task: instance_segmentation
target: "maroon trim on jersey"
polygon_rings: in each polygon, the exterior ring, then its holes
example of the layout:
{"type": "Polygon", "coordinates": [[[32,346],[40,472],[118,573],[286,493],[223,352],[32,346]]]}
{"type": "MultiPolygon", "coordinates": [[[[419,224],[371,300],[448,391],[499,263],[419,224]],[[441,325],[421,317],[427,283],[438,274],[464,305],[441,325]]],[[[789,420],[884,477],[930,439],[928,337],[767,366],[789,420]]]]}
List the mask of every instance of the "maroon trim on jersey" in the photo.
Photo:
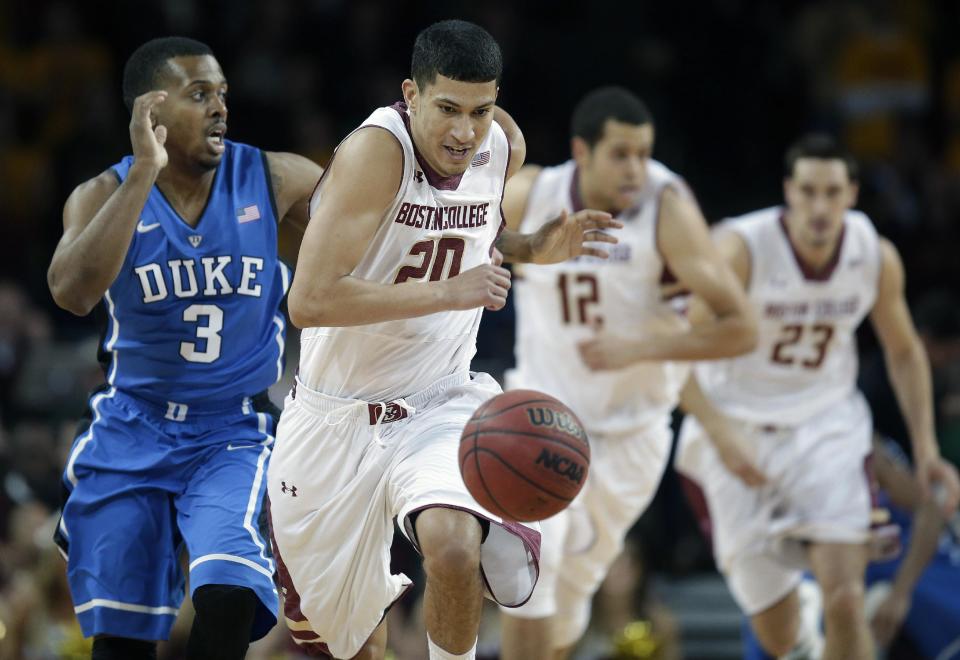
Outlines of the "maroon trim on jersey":
{"type": "Polygon", "coordinates": [[[572,209],[574,213],[581,211],[585,208],[579,189],[579,177],[580,179],[579,167],[575,165],[575,166],[571,180],[569,193],[572,209]]]}
{"type": "Polygon", "coordinates": [[[791,239],[786,223],[785,214],[781,213],[779,220],[779,225],[794,257],[796,263],[804,278],[809,281],[815,281],[822,282],[827,281],[831,278],[839,263],[844,241],[846,230],[846,222],[842,228],[833,253],[830,258],[824,266],[818,270],[816,270],[807,264],[797,250],[791,239]]]}
{"type": "MultiPolygon", "coordinates": [[[[323,171],[308,199],[307,214],[307,222],[309,225],[310,217],[310,209],[313,205],[313,201],[327,175],[331,170],[338,151],[340,147],[347,139],[360,130],[368,128],[374,128],[386,131],[397,142],[400,147],[401,159],[401,172],[405,171],[405,153],[402,145],[398,137],[391,131],[385,127],[371,124],[358,126],[340,141],[334,151],[329,161],[323,171]]],[[[403,184],[403,174],[398,183],[396,194],[400,192],[403,184]]]]}
{"type": "Polygon", "coordinates": [[[505,194],[505,190],[512,154],[512,148],[507,138],[506,142],[508,151],[507,156],[507,161],[504,173],[500,204],[501,222],[499,226],[495,237],[488,251],[489,256],[492,258],[494,250],[499,239],[502,233],[506,228],[506,220],[502,205],[505,194]]]}
{"type": "Polygon", "coordinates": [[[446,177],[443,176],[434,169],[430,165],[422,155],[418,148],[411,131],[406,102],[401,101],[389,106],[399,114],[402,119],[411,141],[415,156],[417,162],[424,173],[430,186],[439,190],[457,190],[463,177],[463,173],[446,177]]]}

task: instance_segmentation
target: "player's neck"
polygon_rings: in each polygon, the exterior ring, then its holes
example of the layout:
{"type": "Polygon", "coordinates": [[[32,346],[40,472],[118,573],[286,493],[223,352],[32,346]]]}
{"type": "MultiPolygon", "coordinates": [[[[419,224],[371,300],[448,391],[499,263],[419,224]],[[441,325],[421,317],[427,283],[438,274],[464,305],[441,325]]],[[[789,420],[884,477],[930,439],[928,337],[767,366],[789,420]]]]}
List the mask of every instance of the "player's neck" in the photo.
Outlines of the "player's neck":
{"type": "Polygon", "coordinates": [[[577,191],[581,202],[585,208],[608,212],[615,216],[619,214],[619,209],[611,208],[609,201],[592,189],[588,181],[585,181],[582,173],[577,182],[577,191]]]}
{"type": "Polygon", "coordinates": [[[176,167],[171,163],[160,172],[157,178],[156,184],[167,200],[182,218],[191,224],[195,224],[207,203],[216,173],[216,169],[200,171],[176,167]]]}
{"type": "Polygon", "coordinates": [[[833,259],[838,248],[839,239],[822,245],[813,245],[800,239],[792,229],[788,220],[785,225],[789,241],[797,257],[810,271],[817,272],[821,271],[829,265],[833,259]]]}

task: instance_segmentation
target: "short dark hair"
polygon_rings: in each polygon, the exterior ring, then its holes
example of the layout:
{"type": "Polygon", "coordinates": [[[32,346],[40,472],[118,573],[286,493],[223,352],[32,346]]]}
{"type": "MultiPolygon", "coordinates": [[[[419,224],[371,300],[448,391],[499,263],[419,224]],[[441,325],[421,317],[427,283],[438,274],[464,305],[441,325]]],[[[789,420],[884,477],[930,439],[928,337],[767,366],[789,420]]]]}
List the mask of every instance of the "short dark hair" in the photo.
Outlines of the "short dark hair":
{"type": "Polygon", "coordinates": [[[572,136],[581,138],[593,147],[602,137],[607,120],[612,120],[633,125],[641,125],[653,122],[652,115],[642,100],[632,92],[622,87],[608,86],[593,90],[580,100],[574,110],[571,121],[571,130],[572,136]]]}
{"type": "Polygon", "coordinates": [[[212,49],[207,45],[199,41],[184,37],[172,36],[153,39],[143,44],[132,53],[125,65],[123,75],[123,98],[128,110],[132,110],[134,100],[139,96],[155,88],[161,72],[167,61],[175,57],[213,55],[212,49]]]}
{"type": "Polygon", "coordinates": [[[823,133],[810,133],[803,136],[791,145],[785,154],[784,167],[784,176],[789,179],[793,176],[797,160],[808,158],[826,160],[841,160],[845,163],[850,181],[854,182],[858,180],[859,174],[859,168],[855,159],[833,136],[823,133]]]}
{"type": "Polygon", "coordinates": [[[499,84],[503,69],[501,50],[495,39],[481,26],[462,20],[445,20],[433,24],[421,31],[416,38],[412,54],[411,76],[422,90],[434,82],[438,74],[461,82],[484,82],[495,81],[499,84]]]}

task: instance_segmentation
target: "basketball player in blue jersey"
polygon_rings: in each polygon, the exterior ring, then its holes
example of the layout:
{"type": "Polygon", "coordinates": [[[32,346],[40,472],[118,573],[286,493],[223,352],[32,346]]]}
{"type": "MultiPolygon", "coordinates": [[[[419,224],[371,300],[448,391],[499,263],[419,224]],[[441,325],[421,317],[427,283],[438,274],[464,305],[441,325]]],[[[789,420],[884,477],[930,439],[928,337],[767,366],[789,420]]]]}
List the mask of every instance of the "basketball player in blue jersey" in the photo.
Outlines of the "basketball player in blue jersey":
{"type": "Polygon", "coordinates": [[[166,639],[185,593],[179,553],[186,549],[195,617],[187,650],[190,658],[243,658],[250,640],[261,638],[275,623],[278,598],[272,582],[274,564],[259,528],[267,462],[273,441],[274,421],[265,392],[282,374],[285,324],[280,307],[291,277],[277,255],[278,225],[292,217],[306,220],[306,203],[322,169],[303,157],[267,152],[227,140],[226,80],[209,47],[193,40],[173,37],[153,40],[137,49],[124,66],[123,96],[132,114],[130,133],[133,154],[75,189],[64,206],[64,231],[49,268],[48,283],[57,305],[80,316],[89,313],[102,299],[107,324],[100,348],[107,382],[90,399],[89,419],[74,443],[63,477],[66,497],[56,539],[65,556],[72,597],[84,636],[94,636],[93,658],[155,658],[157,640],[166,639]]]}

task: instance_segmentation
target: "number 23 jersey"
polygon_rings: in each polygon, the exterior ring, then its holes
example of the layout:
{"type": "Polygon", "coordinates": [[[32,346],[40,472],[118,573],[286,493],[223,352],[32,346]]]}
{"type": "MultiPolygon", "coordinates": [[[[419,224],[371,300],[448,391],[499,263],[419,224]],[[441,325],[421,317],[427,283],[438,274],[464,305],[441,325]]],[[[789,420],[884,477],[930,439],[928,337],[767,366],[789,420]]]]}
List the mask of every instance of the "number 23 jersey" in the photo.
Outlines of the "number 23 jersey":
{"type": "Polygon", "coordinates": [[[749,354],[729,359],[699,363],[695,371],[702,390],[724,413],[736,418],[760,424],[789,425],[799,424],[854,393],[858,367],[855,331],[876,300],[881,265],[879,237],[867,216],[860,211],[846,211],[839,246],[825,268],[815,274],[803,265],[789,240],[784,219],[784,208],[772,207],[725,221],[717,231],[734,231],[747,246],[751,263],[747,294],[759,321],[758,346],[749,354]]]}
{"type": "MultiPolygon", "coordinates": [[[[612,232],[620,240],[616,245],[601,244],[609,253],[609,260],[586,256],[555,265],[524,266],[514,278],[513,295],[517,314],[516,368],[507,373],[507,386],[511,389],[535,389],[551,394],[570,406],[591,432],[629,432],[650,423],[660,423],[676,404],[689,368],[680,363],[644,362],[613,370],[591,372],[581,357],[577,345],[601,332],[633,338],[647,334],[671,334],[688,328],[682,309],[682,291],[672,279],[657,247],[657,227],[662,193],[668,186],[687,196],[690,192],[681,178],[659,162],[650,159],[647,168],[647,180],[634,205],[617,216],[625,226],[612,232]]],[[[584,206],[580,200],[576,164],[572,161],[540,171],[530,193],[520,231],[533,232],[565,210],[571,214],[584,206]]]]}
{"type": "MultiPolygon", "coordinates": [[[[151,189],[120,273],[103,296],[108,320],[100,351],[109,384],[154,403],[206,404],[231,403],[264,391],[282,375],[285,323],[279,307],[290,282],[290,272],[277,257],[277,219],[265,154],[258,149],[225,140],[226,150],[215,174],[208,201],[195,228],[182,219],[156,185],[151,189]]],[[[134,158],[128,156],[112,168],[121,183],[125,179],[134,158]]]]}

